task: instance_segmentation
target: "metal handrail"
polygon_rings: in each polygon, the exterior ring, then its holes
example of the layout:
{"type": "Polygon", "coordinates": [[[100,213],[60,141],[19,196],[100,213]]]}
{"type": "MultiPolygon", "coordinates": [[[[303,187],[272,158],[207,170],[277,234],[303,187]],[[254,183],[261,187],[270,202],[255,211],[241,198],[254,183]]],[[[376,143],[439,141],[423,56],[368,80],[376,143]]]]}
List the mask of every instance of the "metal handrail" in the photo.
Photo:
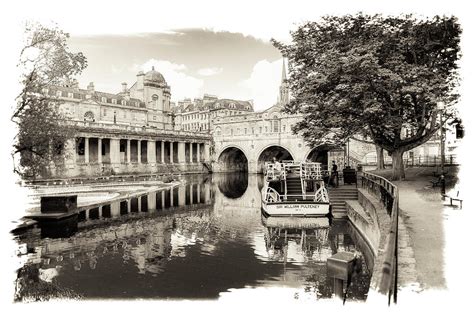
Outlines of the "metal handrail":
{"type": "Polygon", "coordinates": [[[266,181],[273,180],[285,180],[286,178],[286,171],[284,163],[280,163],[276,162],[278,163],[265,163],[265,179],[266,181]],[[281,166],[278,168],[276,168],[276,164],[278,164],[281,166]]]}
{"type": "Polygon", "coordinates": [[[328,196],[327,189],[324,187],[319,188],[314,194],[312,198],[313,199],[306,199],[307,195],[303,194],[289,194],[283,195],[279,193],[273,188],[266,186],[265,185],[262,189],[262,200],[268,203],[267,199],[270,194],[272,194],[276,195],[276,202],[279,202],[283,200],[287,200],[287,197],[301,197],[303,202],[304,201],[308,201],[321,202],[325,203],[329,202],[329,198],[328,196]]]}
{"type": "Polygon", "coordinates": [[[399,204],[399,194],[398,187],[388,180],[380,176],[366,172],[362,172],[361,179],[362,187],[365,188],[380,199],[383,203],[387,212],[391,218],[390,229],[389,235],[387,239],[385,256],[382,269],[382,275],[379,286],[379,292],[388,296],[389,305],[392,295],[394,303],[397,303],[398,278],[398,246],[399,204]]]}

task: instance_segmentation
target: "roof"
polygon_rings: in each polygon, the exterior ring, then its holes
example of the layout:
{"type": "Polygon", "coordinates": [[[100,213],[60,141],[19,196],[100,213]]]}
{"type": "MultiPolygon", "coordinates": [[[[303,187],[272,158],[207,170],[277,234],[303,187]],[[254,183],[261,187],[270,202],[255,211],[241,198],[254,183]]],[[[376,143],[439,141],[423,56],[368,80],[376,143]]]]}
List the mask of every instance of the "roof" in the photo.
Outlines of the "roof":
{"type": "Polygon", "coordinates": [[[139,99],[126,97],[119,94],[115,94],[97,91],[91,91],[89,90],[70,87],[58,86],[50,86],[48,90],[48,95],[57,95],[57,91],[61,91],[61,97],[68,98],[68,94],[71,93],[73,94],[73,99],[84,100],[86,99],[86,95],[91,95],[91,99],[100,102],[104,102],[101,98],[105,98],[105,103],[112,103],[113,99],[117,100],[117,104],[121,104],[124,100],[126,106],[145,107],[145,103],[139,99]]]}
{"type": "Polygon", "coordinates": [[[245,101],[229,99],[219,99],[210,103],[209,104],[211,110],[226,109],[238,110],[249,111],[253,111],[253,107],[250,101],[245,101]]]}
{"type": "Polygon", "coordinates": [[[215,100],[204,100],[203,103],[199,102],[182,103],[177,105],[176,109],[178,112],[178,108],[182,112],[208,111],[218,110],[221,109],[225,109],[245,111],[253,112],[253,104],[249,101],[245,101],[229,99],[219,99],[215,100]]]}
{"type": "Polygon", "coordinates": [[[155,70],[153,65],[151,72],[150,70],[145,74],[144,79],[145,84],[149,83],[162,84],[167,85],[166,81],[161,73],[155,70]]]}

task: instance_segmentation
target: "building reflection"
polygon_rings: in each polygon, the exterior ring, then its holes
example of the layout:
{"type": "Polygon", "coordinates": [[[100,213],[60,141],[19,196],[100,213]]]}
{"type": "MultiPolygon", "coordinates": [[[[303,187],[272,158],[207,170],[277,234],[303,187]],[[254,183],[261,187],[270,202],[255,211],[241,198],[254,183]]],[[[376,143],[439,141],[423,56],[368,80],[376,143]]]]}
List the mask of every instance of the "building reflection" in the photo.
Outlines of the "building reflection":
{"type": "MultiPolygon", "coordinates": [[[[204,178],[201,182],[182,185],[165,190],[130,197],[110,203],[82,209],[77,216],[57,223],[47,223],[40,228],[40,235],[28,234],[21,237],[24,241],[25,249],[30,249],[26,255],[25,266],[36,267],[31,271],[56,271],[68,266],[74,271],[78,272],[85,269],[95,270],[102,259],[110,255],[120,255],[124,263],[133,262],[140,274],[150,273],[155,274],[161,273],[167,261],[172,256],[172,237],[181,218],[208,218],[211,211],[211,183],[204,178]]],[[[57,273],[50,278],[57,277],[57,273]]]]}

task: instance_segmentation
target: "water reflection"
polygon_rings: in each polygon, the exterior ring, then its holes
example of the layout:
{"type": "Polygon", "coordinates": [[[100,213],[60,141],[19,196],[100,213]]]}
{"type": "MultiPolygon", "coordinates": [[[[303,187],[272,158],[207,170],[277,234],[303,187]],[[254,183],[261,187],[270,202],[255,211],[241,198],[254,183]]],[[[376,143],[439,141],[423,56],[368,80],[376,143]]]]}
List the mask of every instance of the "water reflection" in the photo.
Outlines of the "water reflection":
{"type": "MultiPolygon", "coordinates": [[[[50,282],[87,298],[217,298],[222,293],[233,289],[264,286],[285,286],[310,292],[316,297],[331,297],[332,285],[326,278],[326,258],[338,251],[354,251],[358,249],[349,235],[346,222],[330,222],[326,219],[296,219],[262,218],[260,208],[259,177],[254,175],[237,176],[215,175],[211,177],[187,177],[182,185],[164,191],[154,191],[81,210],[76,228],[64,234],[53,234],[48,226],[41,227],[41,233],[30,231],[17,237],[23,254],[24,267],[18,274],[18,282],[25,285],[34,282],[50,282]],[[229,193],[234,186],[238,194],[229,193]]],[[[352,299],[364,299],[368,289],[369,272],[354,287],[352,299]]]]}
{"type": "Polygon", "coordinates": [[[233,199],[240,198],[246,192],[248,185],[248,174],[241,172],[234,172],[232,173],[227,173],[221,174],[217,176],[217,183],[219,190],[225,197],[233,199]]]}

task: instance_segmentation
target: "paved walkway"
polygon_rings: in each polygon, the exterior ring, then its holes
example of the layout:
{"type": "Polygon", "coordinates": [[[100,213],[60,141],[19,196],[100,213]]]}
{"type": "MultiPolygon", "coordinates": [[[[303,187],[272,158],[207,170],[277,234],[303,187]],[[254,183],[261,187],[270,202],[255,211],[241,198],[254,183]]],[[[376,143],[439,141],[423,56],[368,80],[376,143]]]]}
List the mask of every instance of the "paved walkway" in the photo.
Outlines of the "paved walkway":
{"type": "MultiPolygon", "coordinates": [[[[406,180],[393,182],[399,187],[401,216],[399,235],[399,282],[402,287],[409,286],[416,291],[446,288],[444,248],[445,244],[443,227],[446,218],[443,212],[444,205],[439,188],[432,188],[430,182],[433,178],[431,168],[411,168],[406,170],[406,180]],[[418,289],[416,283],[420,284],[418,289]]],[[[380,174],[388,178],[388,171],[374,173],[380,174]]]]}

